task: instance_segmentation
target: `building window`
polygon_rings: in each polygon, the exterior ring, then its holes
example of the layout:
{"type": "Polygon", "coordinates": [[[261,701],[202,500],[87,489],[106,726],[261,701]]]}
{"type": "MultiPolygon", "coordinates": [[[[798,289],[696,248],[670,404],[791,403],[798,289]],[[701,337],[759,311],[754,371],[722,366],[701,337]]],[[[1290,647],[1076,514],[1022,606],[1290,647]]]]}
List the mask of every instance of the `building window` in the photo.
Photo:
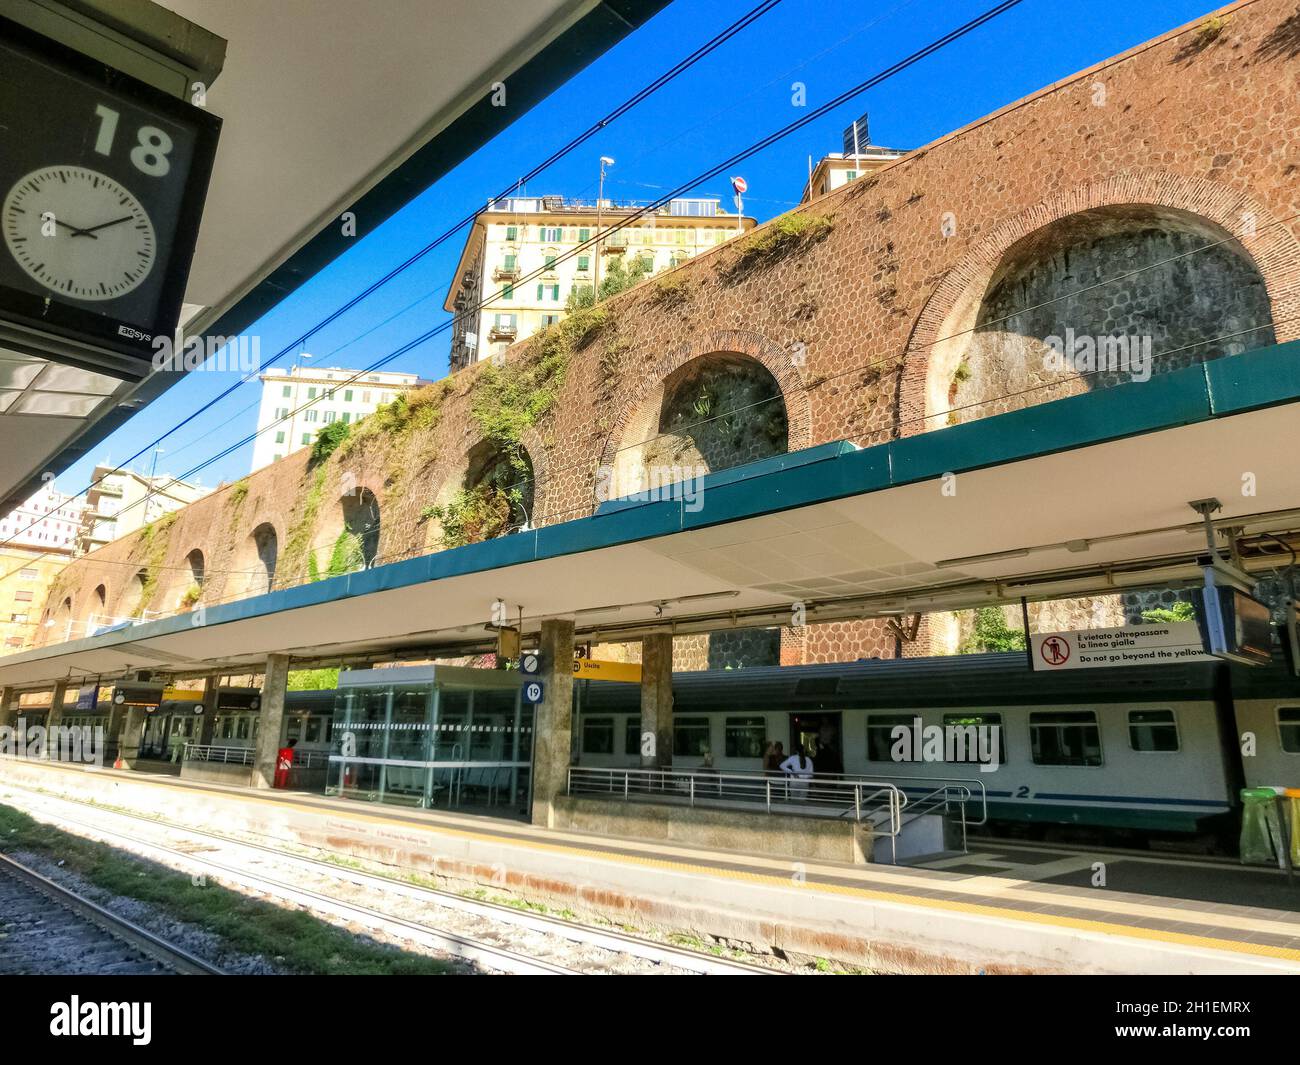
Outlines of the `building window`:
{"type": "Polygon", "coordinates": [[[1103,764],[1099,730],[1095,711],[1055,711],[1030,713],[1030,732],[1032,757],[1034,764],[1045,765],[1094,767],[1103,764]]]}
{"type": "Polygon", "coordinates": [[[624,753],[630,756],[639,757],[641,752],[641,736],[639,716],[633,716],[626,719],[624,731],[624,753]]]}
{"type": "Polygon", "coordinates": [[[729,758],[761,758],[764,753],[766,741],[766,723],[764,717],[727,717],[725,723],[725,755],[729,758]]]}
{"type": "Polygon", "coordinates": [[[1287,753],[1300,754],[1300,707],[1291,706],[1278,708],[1277,712],[1279,735],[1282,750],[1287,753]]]}
{"type": "Polygon", "coordinates": [[[580,255],[577,259],[577,270],[584,273],[590,271],[590,256],[586,255],[580,255]]]}
{"type": "Polygon", "coordinates": [[[557,324],[560,322],[562,316],[558,314],[548,314],[550,313],[541,315],[542,324],[544,328],[557,324]]]}
{"type": "Polygon", "coordinates": [[[1002,727],[1002,715],[997,713],[944,714],[945,749],[944,754],[945,761],[960,764],[994,764],[992,750],[993,735],[997,737],[996,765],[1006,764],[1005,731],[1002,727]]]}
{"type": "Polygon", "coordinates": [[[578,230],[578,240],[581,244],[587,242],[591,236],[591,228],[581,227],[578,230]]]}
{"type": "Polygon", "coordinates": [[[674,720],[673,749],[674,756],[693,757],[700,757],[711,752],[710,741],[710,719],[706,717],[685,717],[674,720]]]}
{"type": "Polygon", "coordinates": [[[585,718],[582,728],[582,753],[587,754],[613,754],[615,729],[613,719],[609,717],[585,718]]]}
{"type": "Polygon", "coordinates": [[[867,759],[874,762],[921,761],[922,751],[911,751],[911,759],[896,759],[893,754],[893,730],[898,727],[912,729],[915,715],[903,714],[891,714],[887,715],[869,715],[867,719],[866,735],[867,741],[867,759]]]}
{"type": "Polygon", "coordinates": [[[28,620],[28,614],[24,613],[13,613],[11,616],[11,623],[26,623],[28,620]]]}
{"type": "Polygon", "coordinates": [[[1132,750],[1142,752],[1176,752],[1181,748],[1176,720],[1173,710],[1131,710],[1128,714],[1130,745],[1132,750]]]}
{"type": "Polygon", "coordinates": [[[14,596],[14,600],[18,602],[29,602],[33,600],[33,593],[29,590],[20,590],[15,592],[14,596]]]}
{"type": "Polygon", "coordinates": [[[361,400],[363,404],[371,404],[371,391],[364,391],[362,394],[362,400],[361,400]]]}
{"type": "Polygon", "coordinates": [[[350,421],[351,416],[350,412],[345,411],[342,415],[342,422],[347,425],[350,421]]]}
{"type": "Polygon", "coordinates": [[[555,243],[563,240],[563,232],[562,228],[556,227],[543,227],[541,231],[541,241],[555,243]]]}
{"type": "Polygon", "coordinates": [[[509,271],[515,271],[517,266],[517,255],[513,253],[504,255],[504,270],[509,271]]]}
{"type": "Polygon", "coordinates": [[[352,390],[345,390],[344,395],[344,402],[353,402],[353,394],[352,390]]]}
{"type": "Polygon", "coordinates": [[[33,568],[25,568],[20,570],[19,577],[27,580],[36,579],[38,575],[37,570],[33,568]]]}
{"type": "Polygon", "coordinates": [[[275,414],[275,420],[283,420],[287,418],[289,412],[289,408],[277,408],[275,414]]]}
{"type": "Polygon", "coordinates": [[[494,327],[500,331],[514,330],[516,326],[516,315],[512,313],[497,313],[494,318],[494,327]]]}
{"type": "Polygon", "coordinates": [[[537,299],[540,301],[547,299],[553,302],[558,302],[560,286],[557,284],[538,284],[537,289],[537,299]]]}
{"type": "Polygon", "coordinates": [[[310,443],[311,437],[311,433],[303,433],[301,440],[302,445],[306,445],[310,443]]]}
{"type": "Polygon", "coordinates": [[[275,444],[283,444],[285,441],[285,437],[286,435],[284,431],[277,431],[275,438],[275,444]]]}
{"type": "Polygon", "coordinates": [[[291,396],[292,392],[291,386],[285,384],[282,388],[282,398],[288,398],[291,396]]]}
{"type": "Polygon", "coordinates": [[[314,400],[317,396],[317,389],[314,387],[309,387],[307,395],[308,400],[314,400]]]}
{"type": "Polygon", "coordinates": [[[503,286],[501,297],[504,300],[513,300],[514,292],[514,288],[513,284],[508,283],[503,286]]]}
{"type": "Polygon", "coordinates": [[[328,411],[324,413],[323,420],[325,424],[330,424],[334,422],[336,418],[336,412],[332,411],[328,411]]]}
{"type": "Polygon", "coordinates": [[[506,241],[517,241],[519,237],[519,227],[514,225],[508,225],[506,228],[506,241]]]}

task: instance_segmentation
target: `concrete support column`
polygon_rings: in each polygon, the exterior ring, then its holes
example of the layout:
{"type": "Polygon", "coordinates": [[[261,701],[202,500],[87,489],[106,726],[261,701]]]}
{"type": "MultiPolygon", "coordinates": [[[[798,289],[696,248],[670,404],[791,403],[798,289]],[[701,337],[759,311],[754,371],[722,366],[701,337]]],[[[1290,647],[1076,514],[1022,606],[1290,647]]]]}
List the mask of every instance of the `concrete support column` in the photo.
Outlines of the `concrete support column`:
{"type": "Polygon", "coordinates": [[[0,727],[14,727],[16,720],[17,695],[13,689],[8,687],[0,687],[0,727]]]}
{"type": "Polygon", "coordinates": [[[256,747],[253,786],[259,788],[273,788],[276,761],[282,729],[290,656],[281,654],[272,654],[267,659],[261,699],[260,718],[256,747]]]}
{"type": "Polygon", "coordinates": [[[542,621],[539,650],[542,667],[540,678],[543,685],[543,700],[535,709],[531,823],[548,828],[555,827],[554,801],[566,791],[571,746],[572,722],[574,623],[571,618],[542,621]]]}
{"type": "Polygon", "coordinates": [[[199,734],[196,742],[206,746],[212,743],[218,704],[218,693],[220,678],[217,674],[206,678],[199,734]]]}
{"type": "Polygon", "coordinates": [[[118,754],[119,759],[126,770],[134,769],[138,758],[147,713],[143,707],[129,706],[126,710],[118,754]]]}
{"type": "Polygon", "coordinates": [[[644,637],[642,641],[641,718],[641,768],[667,768],[672,765],[673,745],[673,702],[672,679],[673,638],[671,633],[655,633],[644,637]]]}
{"type": "Polygon", "coordinates": [[[64,704],[68,685],[68,681],[61,681],[56,683],[52,693],[50,709],[46,721],[47,736],[46,757],[57,759],[58,753],[54,730],[60,726],[64,710],[64,704]]]}

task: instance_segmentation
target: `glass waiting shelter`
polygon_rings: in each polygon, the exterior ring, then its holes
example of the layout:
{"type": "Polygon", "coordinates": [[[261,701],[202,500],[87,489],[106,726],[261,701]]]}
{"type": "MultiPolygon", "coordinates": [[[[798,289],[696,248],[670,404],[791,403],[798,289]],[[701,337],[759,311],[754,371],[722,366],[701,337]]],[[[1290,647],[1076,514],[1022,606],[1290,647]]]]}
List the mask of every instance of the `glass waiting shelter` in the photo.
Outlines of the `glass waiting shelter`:
{"type": "Polygon", "coordinates": [[[418,666],[341,672],[333,711],[331,752],[327,794],[376,802],[517,816],[527,813],[530,796],[534,707],[522,700],[522,677],[518,672],[445,666],[418,666]]]}

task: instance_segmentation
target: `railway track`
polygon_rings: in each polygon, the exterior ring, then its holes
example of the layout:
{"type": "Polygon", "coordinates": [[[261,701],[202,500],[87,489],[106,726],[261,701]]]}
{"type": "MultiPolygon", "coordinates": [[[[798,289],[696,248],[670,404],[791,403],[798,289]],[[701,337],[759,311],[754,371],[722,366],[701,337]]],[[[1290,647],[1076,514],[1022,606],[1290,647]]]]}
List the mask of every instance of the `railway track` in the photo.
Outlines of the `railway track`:
{"type": "Polygon", "coordinates": [[[604,970],[601,964],[573,963],[572,948],[634,958],[665,971],[711,975],[774,975],[775,970],[738,959],[724,958],[552,916],[401,881],[204,830],[175,825],[128,812],[104,809],[86,801],[52,796],[7,784],[12,789],[34,795],[50,805],[93,810],[98,824],[59,812],[58,822],[80,828],[144,856],[230,882],[304,908],[380,932],[392,938],[416,943],[496,971],[524,975],[573,975],[604,970]],[[480,936],[468,936],[303,887],[246,867],[269,859],[337,882],[361,887],[370,892],[439,907],[507,928],[529,940],[533,950],[526,954],[480,936]],[[208,840],[229,852],[251,856],[252,860],[235,864],[173,846],[141,838],[140,834],[105,827],[103,820],[140,824],[200,841],[208,840]]]}
{"type": "Polygon", "coordinates": [[[0,855],[0,974],[13,975],[222,975],[222,970],[5,855],[0,855]]]}

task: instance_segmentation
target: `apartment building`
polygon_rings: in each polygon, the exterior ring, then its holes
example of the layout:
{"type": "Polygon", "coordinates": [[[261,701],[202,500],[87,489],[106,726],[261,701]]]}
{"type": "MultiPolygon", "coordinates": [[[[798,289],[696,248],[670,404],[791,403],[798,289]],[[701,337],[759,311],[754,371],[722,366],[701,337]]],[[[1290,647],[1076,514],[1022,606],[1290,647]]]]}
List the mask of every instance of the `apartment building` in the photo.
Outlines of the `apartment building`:
{"type": "Polygon", "coordinates": [[[875,172],[905,155],[907,151],[872,145],[870,141],[867,116],[864,115],[845,129],[843,135],[843,152],[827,154],[814,165],[810,157],[808,180],[804,187],[801,202],[807,203],[820,198],[857,179],[875,172]]]}
{"type": "Polygon", "coordinates": [[[150,477],[128,470],[119,470],[110,465],[96,466],[92,479],[93,485],[87,492],[76,541],[76,553],[86,553],[139,529],[167,513],[181,508],[207,494],[210,489],[163,474],[150,477]]]}
{"type": "Polygon", "coordinates": [[[251,470],[262,468],[311,443],[320,429],[335,422],[354,423],[406,391],[423,383],[417,375],[383,371],[369,372],[357,377],[358,371],[345,368],[296,366],[289,370],[272,369],[261,375],[262,391],[251,470]]]}
{"type": "Polygon", "coordinates": [[[616,257],[629,266],[638,260],[650,274],[674,266],[754,227],[755,219],[724,211],[718,198],[677,198],[610,234],[608,229],[643,209],[637,204],[611,201],[571,202],[560,196],[520,197],[491,201],[471,226],[444,308],[455,315],[450,362],[452,372],[487,357],[559,321],[574,288],[595,286],[616,257]]]}
{"type": "Polygon", "coordinates": [[[76,547],[83,503],[57,490],[52,480],[12,510],[0,516],[0,653],[14,653],[34,646],[40,612],[54,578],[72,558],[76,547]]]}

